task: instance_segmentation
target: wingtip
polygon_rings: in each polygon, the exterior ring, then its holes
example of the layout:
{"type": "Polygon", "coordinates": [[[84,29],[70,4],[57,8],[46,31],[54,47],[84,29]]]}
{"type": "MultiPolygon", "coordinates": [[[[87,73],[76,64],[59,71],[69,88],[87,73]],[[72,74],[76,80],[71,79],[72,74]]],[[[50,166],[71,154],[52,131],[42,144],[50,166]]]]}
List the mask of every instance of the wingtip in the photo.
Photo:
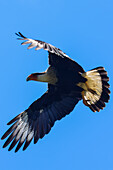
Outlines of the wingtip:
{"type": "Polygon", "coordinates": [[[27,38],[20,32],[16,32],[18,33],[14,33],[19,37],[21,37],[16,39],[25,38],[27,38]]]}
{"type": "Polygon", "coordinates": [[[24,112],[22,112],[19,114],[7,123],[7,125],[10,125],[19,119],[24,112]]]}
{"type": "Polygon", "coordinates": [[[20,37],[21,37],[21,33],[20,32],[16,32],[15,34],[20,37]]]}
{"type": "Polygon", "coordinates": [[[5,139],[4,136],[4,134],[1,138],[1,140],[5,139]]]}
{"type": "Polygon", "coordinates": [[[2,135],[1,140],[3,140],[8,136],[7,133],[8,132],[6,132],[2,135]]]}
{"type": "Polygon", "coordinates": [[[14,33],[18,36],[19,36],[18,33],[14,33]]]}
{"type": "Polygon", "coordinates": [[[18,151],[16,148],[14,152],[17,153],[18,151]]]}

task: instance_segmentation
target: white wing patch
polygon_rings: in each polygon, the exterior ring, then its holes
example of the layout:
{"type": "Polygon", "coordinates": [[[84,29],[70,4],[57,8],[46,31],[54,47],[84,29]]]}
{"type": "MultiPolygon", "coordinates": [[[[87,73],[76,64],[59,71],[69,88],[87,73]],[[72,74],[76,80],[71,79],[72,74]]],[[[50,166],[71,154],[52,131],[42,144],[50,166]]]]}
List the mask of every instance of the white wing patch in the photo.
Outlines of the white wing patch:
{"type": "Polygon", "coordinates": [[[17,33],[15,34],[21,38],[17,38],[20,40],[25,40],[25,42],[22,42],[21,45],[23,45],[30,44],[27,49],[30,49],[35,47],[35,50],[43,49],[46,50],[51,53],[55,53],[57,55],[62,57],[62,58],[66,57],[71,58],[63,52],[58,48],[57,48],[54,46],[50,44],[39,40],[35,40],[33,39],[27,38],[24,36],[19,32],[20,33],[17,33]]]}

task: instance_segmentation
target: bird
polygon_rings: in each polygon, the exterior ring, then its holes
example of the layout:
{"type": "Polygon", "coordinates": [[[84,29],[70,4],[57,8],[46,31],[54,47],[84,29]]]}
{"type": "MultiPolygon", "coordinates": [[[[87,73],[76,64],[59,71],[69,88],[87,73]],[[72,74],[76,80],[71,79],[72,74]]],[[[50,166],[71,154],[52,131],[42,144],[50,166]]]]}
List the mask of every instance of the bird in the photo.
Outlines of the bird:
{"type": "Polygon", "coordinates": [[[109,78],[107,72],[104,67],[100,66],[90,70],[86,72],[78,63],[73,60],[61,50],[50,44],[43,41],[33,39],[25,37],[22,33],[19,32],[15,34],[18,36],[17,40],[23,40],[22,45],[30,44],[27,49],[35,48],[35,50],[43,49],[48,51],[49,65],[48,69],[46,71],[39,73],[33,73],[28,76],[26,80],[31,82],[31,80],[36,81],[48,83],[48,88],[46,92],[39,98],[30,105],[26,110],[22,112],[6,124],[11,125],[9,129],[5,132],[1,139],[7,138],[3,146],[3,149],[9,145],[8,151],[10,151],[16,146],[15,153],[23,146],[23,151],[27,148],[33,139],[35,145],[39,139],[43,138],[45,135],[49,133],[56,121],[61,119],[72,112],[76,104],[82,99],[84,105],[88,107],[94,112],[98,112],[105,107],[105,103],[108,103],[110,96],[110,86],[108,82],[109,78]]]}

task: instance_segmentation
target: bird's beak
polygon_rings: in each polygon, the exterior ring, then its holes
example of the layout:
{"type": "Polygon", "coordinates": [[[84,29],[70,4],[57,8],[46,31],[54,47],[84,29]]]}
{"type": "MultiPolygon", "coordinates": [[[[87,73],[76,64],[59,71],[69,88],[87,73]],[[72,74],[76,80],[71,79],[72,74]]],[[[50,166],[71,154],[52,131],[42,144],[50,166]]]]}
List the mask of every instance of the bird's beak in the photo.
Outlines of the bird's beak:
{"type": "Polygon", "coordinates": [[[41,72],[43,73],[33,73],[27,77],[26,81],[32,80],[42,82],[46,82],[51,83],[51,77],[49,76],[48,75],[46,72],[41,72]]]}
{"type": "Polygon", "coordinates": [[[31,80],[38,81],[38,74],[36,73],[34,73],[30,75],[26,78],[26,82],[27,81],[31,80]]]}

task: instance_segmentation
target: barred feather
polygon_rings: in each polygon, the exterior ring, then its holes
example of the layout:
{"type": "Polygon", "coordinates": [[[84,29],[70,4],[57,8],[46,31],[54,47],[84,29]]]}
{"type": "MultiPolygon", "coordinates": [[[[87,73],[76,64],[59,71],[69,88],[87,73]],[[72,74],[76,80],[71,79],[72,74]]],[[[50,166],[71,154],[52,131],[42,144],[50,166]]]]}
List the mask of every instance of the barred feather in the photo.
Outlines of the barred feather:
{"type": "Polygon", "coordinates": [[[98,112],[105,107],[105,103],[107,103],[109,101],[110,97],[110,91],[109,89],[110,85],[108,84],[109,78],[107,75],[107,73],[104,68],[105,67],[98,67],[96,68],[91,70],[87,72],[82,74],[82,76],[86,78],[87,79],[86,83],[79,83],[78,85],[84,89],[82,93],[83,101],[83,103],[87,106],[94,112],[98,112]]]}

